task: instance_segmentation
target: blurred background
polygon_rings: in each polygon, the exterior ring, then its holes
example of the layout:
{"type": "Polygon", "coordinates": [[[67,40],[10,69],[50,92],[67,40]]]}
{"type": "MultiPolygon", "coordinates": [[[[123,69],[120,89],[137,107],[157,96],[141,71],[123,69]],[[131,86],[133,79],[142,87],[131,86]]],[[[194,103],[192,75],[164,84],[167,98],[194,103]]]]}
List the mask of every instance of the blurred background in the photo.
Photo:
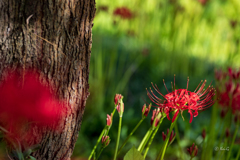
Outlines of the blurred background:
{"type": "MultiPolygon", "coordinates": [[[[187,84],[187,76],[190,80],[189,85],[189,90],[194,91],[200,81],[205,79],[210,83],[215,84],[214,75],[214,70],[220,68],[224,69],[228,67],[238,68],[240,64],[240,48],[239,44],[240,34],[240,0],[130,0],[96,0],[97,12],[94,20],[93,33],[93,41],[90,68],[89,82],[90,86],[90,96],[88,99],[78,140],[75,147],[73,157],[88,157],[106,123],[106,115],[111,113],[114,108],[113,100],[116,93],[122,94],[124,97],[125,109],[123,117],[123,123],[120,144],[122,143],[141,118],[141,111],[144,101],[150,103],[146,93],[146,88],[151,87],[151,82],[157,84],[162,93],[167,93],[163,83],[163,78],[167,86],[171,91],[171,83],[176,73],[176,88],[185,88],[187,84]]],[[[189,125],[189,115],[187,112],[183,114],[185,120],[178,118],[178,125],[183,153],[187,152],[184,148],[195,142],[201,136],[202,130],[209,125],[211,114],[211,109],[199,114],[189,125]]],[[[134,144],[137,148],[150,126],[151,112],[132,137],[127,144],[119,157],[120,160],[134,144]]],[[[112,159],[116,142],[118,122],[118,115],[115,114],[112,127],[109,133],[111,140],[110,144],[102,153],[100,159],[112,159]]],[[[148,153],[147,159],[151,160],[155,158],[162,144],[162,131],[166,132],[170,124],[169,120],[164,120],[160,128],[148,153]]],[[[178,145],[175,141],[166,152],[166,159],[179,159],[178,145]]]]}

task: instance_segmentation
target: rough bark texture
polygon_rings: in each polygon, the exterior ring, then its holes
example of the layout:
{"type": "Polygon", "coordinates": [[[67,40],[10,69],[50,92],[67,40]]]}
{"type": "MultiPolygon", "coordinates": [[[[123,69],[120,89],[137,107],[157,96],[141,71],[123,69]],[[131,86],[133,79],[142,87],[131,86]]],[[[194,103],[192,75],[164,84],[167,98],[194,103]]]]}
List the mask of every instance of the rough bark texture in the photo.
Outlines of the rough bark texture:
{"type": "Polygon", "coordinates": [[[39,80],[45,85],[52,85],[56,87],[53,90],[59,98],[67,101],[70,112],[67,117],[63,117],[63,121],[62,125],[63,131],[60,133],[55,133],[47,130],[43,131],[37,131],[45,134],[41,142],[41,148],[32,155],[39,160],[57,160],[61,159],[65,160],[69,159],[72,154],[75,143],[77,139],[87,98],[89,94],[88,90],[89,86],[88,84],[90,57],[91,53],[93,20],[95,13],[95,0],[0,0],[0,81],[5,79],[4,71],[10,68],[19,72],[24,77],[25,70],[32,69],[40,73],[39,80]],[[47,81],[43,80],[45,76],[47,81]]]}

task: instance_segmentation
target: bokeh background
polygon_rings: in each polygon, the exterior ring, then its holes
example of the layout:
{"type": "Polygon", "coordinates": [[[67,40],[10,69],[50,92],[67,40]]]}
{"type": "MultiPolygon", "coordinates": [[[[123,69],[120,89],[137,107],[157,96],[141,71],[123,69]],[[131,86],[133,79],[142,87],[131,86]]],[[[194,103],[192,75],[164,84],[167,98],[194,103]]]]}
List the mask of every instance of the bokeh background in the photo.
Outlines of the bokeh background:
{"type": "MultiPolygon", "coordinates": [[[[163,84],[163,78],[167,86],[171,91],[171,83],[176,73],[176,84],[177,88],[185,88],[187,84],[187,76],[190,80],[188,89],[194,91],[200,81],[205,79],[210,83],[215,84],[214,75],[214,70],[220,68],[225,69],[228,67],[238,68],[240,64],[240,48],[239,44],[240,34],[240,0],[122,0],[96,0],[97,10],[94,21],[93,32],[93,41],[90,68],[90,75],[89,79],[90,89],[90,96],[88,99],[78,140],[75,147],[73,157],[88,157],[100,134],[106,123],[106,115],[111,113],[114,108],[113,98],[116,93],[120,93],[124,96],[125,110],[123,117],[123,123],[120,144],[128,135],[141,118],[141,111],[144,101],[150,103],[146,93],[146,88],[151,87],[151,82],[156,83],[162,92],[166,94],[166,90],[163,84]]],[[[177,148],[181,146],[183,152],[187,154],[186,148],[201,137],[201,131],[209,125],[211,114],[211,109],[200,113],[189,125],[189,115],[187,112],[183,114],[185,120],[179,117],[178,122],[179,135],[181,144],[173,143],[166,152],[166,159],[179,159],[180,154],[177,148]]],[[[133,145],[138,146],[150,126],[151,113],[138,129],[128,143],[119,158],[120,159],[133,145]]],[[[113,125],[109,133],[111,140],[110,144],[102,153],[100,159],[112,159],[117,135],[118,117],[116,113],[113,120],[113,125]]],[[[162,143],[162,137],[161,132],[166,131],[170,123],[168,120],[164,120],[150,149],[146,159],[154,159],[160,148],[162,143]]]]}

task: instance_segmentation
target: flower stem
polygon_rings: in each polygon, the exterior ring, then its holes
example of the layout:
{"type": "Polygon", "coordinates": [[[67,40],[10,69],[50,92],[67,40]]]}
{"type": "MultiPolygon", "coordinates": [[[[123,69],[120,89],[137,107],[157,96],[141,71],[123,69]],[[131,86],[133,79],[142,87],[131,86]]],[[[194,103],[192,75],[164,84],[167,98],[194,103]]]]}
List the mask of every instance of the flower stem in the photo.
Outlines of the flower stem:
{"type": "Polygon", "coordinates": [[[237,124],[236,127],[232,140],[232,141],[229,152],[228,152],[227,156],[227,160],[230,159],[232,149],[236,138],[239,126],[239,124],[237,124]]]}
{"type": "Polygon", "coordinates": [[[240,149],[239,149],[235,160],[239,160],[240,154],[240,149]]]}
{"type": "Polygon", "coordinates": [[[101,148],[97,156],[96,160],[98,159],[102,152],[104,148],[105,147],[101,147],[101,148]]]}
{"type": "Polygon", "coordinates": [[[144,154],[144,158],[145,158],[147,154],[153,140],[162,122],[165,117],[166,116],[162,117],[158,125],[155,129],[152,136],[151,137],[151,138],[148,143],[148,145],[146,149],[144,154]]]}
{"type": "Polygon", "coordinates": [[[138,148],[138,151],[141,153],[143,150],[145,146],[153,131],[153,127],[151,126],[144,137],[140,144],[138,148]]]}
{"type": "Polygon", "coordinates": [[[117,141],[114,155],[114,160],[116,160],[118,148],[120,137],[121,130],[122,116],[120,116],[119,119],[118,133],[117,137],[117,141]]]}
{"type": "Polygon", "coordinates": [[[170,137],[172,131],[174,126],[175,126],[177,120],[179,116],[179,114],[178,114],[174,122],[172,122],[170,127],[169,132],[165,140],[162,148],[159,153],[157,157],[157,159],[158,160],[158,159],[163,160],[166,150],[170,137]]]}
{"type": "Polygon", "coordinates": [[[141,119],[132,131],[123,143],[118,151],[118,155],[122,149],[126,144],[128,140],[133,134],[139,126],[143,121],[145,118],[145,117],[141,119]]]}
{"type": "Polygon", "coordinates": [[[101,139],[104,134],[106,130],[106,126],[102,131],[93,149],[88,159],[89,160],[91,160],[91,158],[93,155],[98,145],[101,140],[101,139]]]}
{"type": "Polygon", "coordinates": [[[180,143],[180,138],[179,134],[178,127],[179,126],[175,125],[175,130],[177,142],[180,152],[180,156],[182,160],[184,160],[183,150],[182,149],[180,143]]]}

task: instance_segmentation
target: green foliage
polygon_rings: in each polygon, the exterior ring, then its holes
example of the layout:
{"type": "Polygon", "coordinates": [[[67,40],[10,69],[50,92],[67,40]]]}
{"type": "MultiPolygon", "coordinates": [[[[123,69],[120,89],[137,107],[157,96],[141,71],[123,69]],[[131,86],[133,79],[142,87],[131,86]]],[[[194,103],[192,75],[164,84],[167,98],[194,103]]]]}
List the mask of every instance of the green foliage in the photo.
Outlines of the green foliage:
{"type": "MultiPolygon", "coordinates": [[[[240,60],[240,47],[239,43],[240,35],[240,25],[239,12],[240,2],[236,0],[227,1],[223,0],[208,1],[206,5],[202,5],[196,0],[149,0],[145,1],[141,0],[118,0],[114,1],[104,0],[96,0],[97,12],[94,22],[93,33],[93,42],[90,67],[89,83],[90,85],[90,97],[88,98],[82,125],[78,140],[74,152],[74,156],[79,156],[88,157],[106,121],[106,114],[111,112],[113,108],[113,98],[116,93],[121,93],[125,98],[125,109],[121,139],[126,139],[128,135],[141,117],[141,108],[146,101],[150,103],[147,97],[145,88],[150,87],[152,82],[157,84],[162,93],[167,92],[162,84],[163,77],[169,90],[173,80],[173,75],[176,74],[176,88],[185,88],[188,75],[190,79],[189,90],[194,91],[201,79],[206,79],[214,85],[214,68],[230,66],[238,67],[240,60]],[[133,19],[123,19],[113,15],[114,8],[126,6],[135,14],[133,19]],[[106,6],[108,10],[102,11],[101,6],[106,6]]],[[[211,114],[209,109],[195,118],[191,125],[189,124],[188,113],[183,113],[185,121],[179,118],[178,125],[181,141],[178,145],[182,148],[186,148],[192,141],[201,134],[202,128],[207,126],[211,114]]],[[[148,155],[147,159],[155,159],[162,140],[160,133],[169,126],[169,122],[163,122],[162,128],[156,136],[148,155]]],[[[150,115],[147,119],[137,131],[129,140],[133,145],[138,145],[145,134],[150,125],[150,115]]],[[[176,152],[176,156],[170,153],[177,148],[173,143],[166,152],[167,159],[176,159],[182,157],[186,158],[186,154],[176,152]]],[[[113,125],[110,134],[111,139],[116,139],[117,131],[117,119],[113,119],[113,125]]],[[[101,159],[109,159],[113,157],[113,151],[107,149],[101,154],[101,159]]],[[[126,149],[123,148],[122,153],[119,157],[123,157],[126,152],[131,148],[130,144],[126,144],[126,149]]],[[[108,148],[115,147],[110,143],[108,148]]]]}
{"type": "Polygon", "coordinates": [[[141,154],[135,147],[134,145],[126,154],[124,157],[124,160],[144,160],[144,158],[141,154]]]}

